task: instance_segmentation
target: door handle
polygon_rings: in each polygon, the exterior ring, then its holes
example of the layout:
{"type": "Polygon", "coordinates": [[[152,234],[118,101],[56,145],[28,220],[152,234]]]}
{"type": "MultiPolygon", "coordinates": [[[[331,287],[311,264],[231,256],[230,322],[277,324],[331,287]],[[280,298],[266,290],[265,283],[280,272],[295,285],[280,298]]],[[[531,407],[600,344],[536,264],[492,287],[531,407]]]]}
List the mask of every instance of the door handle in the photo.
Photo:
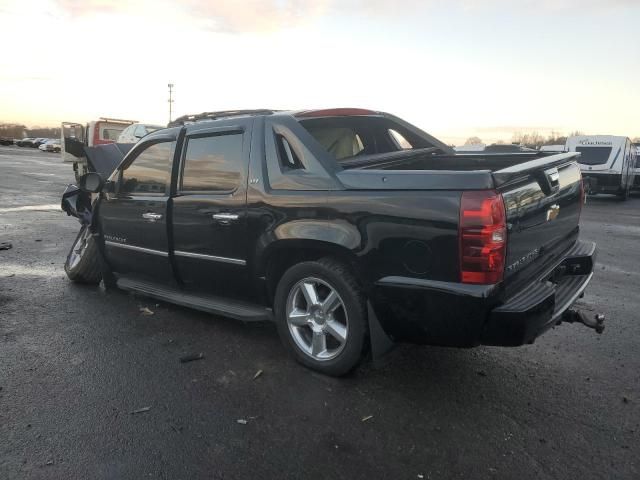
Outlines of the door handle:
{"type": "Polygon", "coordinates": [[[155,222],[158,220],[162,219],[162,214],[159,214],[151,212],[147,212],[142,214],[142,218],[150,222],[155,222]]]}
{"type": "Polygon", "coordinates": [[[238,220],[239,216],[240,215],[228,213],[218,213],[212,215],[212,218],[222,225],[228,225],[232,222],[238,220]]]}

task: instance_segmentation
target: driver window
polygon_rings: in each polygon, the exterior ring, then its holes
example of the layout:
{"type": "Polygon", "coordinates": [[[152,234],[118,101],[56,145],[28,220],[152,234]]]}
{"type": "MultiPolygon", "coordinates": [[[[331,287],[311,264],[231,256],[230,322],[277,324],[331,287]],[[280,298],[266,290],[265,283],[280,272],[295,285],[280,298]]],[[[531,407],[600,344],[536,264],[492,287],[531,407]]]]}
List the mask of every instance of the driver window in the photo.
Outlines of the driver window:
{"type": "Polygon", "coordinates": [[[168,192],[172,159],[175,148],[175,142],[161,142],[149,145],[143,150],[138,155],[128,167],[122,171],[119,193],[121,195],[133,196],[137,195],[152,196],[163,196],[168,192]]]}

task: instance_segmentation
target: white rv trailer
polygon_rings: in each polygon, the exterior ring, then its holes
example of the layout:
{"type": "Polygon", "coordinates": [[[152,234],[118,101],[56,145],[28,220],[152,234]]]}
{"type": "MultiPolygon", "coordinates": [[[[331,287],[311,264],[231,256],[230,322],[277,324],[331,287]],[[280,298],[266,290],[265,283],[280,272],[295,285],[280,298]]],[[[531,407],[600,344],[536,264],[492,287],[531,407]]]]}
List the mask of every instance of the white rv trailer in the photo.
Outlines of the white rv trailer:
{"type": "Polygon", "coordinates": [[[593,136],[575,136],[567,138],[566,150],[570,152],[580,152],[582,156],[578,159],[587,191],[589,194],[604,193],[616,194],[623,200],[627,198],[634,183],[636,156],[636,150],[628,137],[595,135],[593,136]]]}
{"type": "Polygon", "coordinates": [[[636,151],[635,173],[634,189],[638,191],[640,191],[640,143],[636,143],[635,145],[636,151]]]}

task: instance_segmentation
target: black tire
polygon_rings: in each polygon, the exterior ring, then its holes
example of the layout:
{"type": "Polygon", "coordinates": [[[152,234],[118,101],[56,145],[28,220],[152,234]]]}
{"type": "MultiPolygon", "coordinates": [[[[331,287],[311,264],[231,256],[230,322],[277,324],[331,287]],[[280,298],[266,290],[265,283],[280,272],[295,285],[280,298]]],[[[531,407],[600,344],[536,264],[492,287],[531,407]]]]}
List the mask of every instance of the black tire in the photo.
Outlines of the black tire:
{"type": "MultiPolygon", "coordinates": [[[[331,258],[324,258],[317,261],[302,262],[289,268],[280,279],[275,294],[274,307],[278,332],[285,347],[299,363],[319,372],[333,376],[342,376],[354,369],[362,360],[368,345],[368,328],[366,302],[365,297],[350,268],[343,263],[331,258]],[[335,357],[320,360],[313,357],[311,352],[306,352],[299,346],[292,330],[306,331],[307,325],[300,327],[290,327],[287,314],[287,308],[301,282],[306,279],[318,279],[320,288],[333,289],[338,294],[340,306],[325,317],[322,313],[322,329],[326,320],[327,324],[333,323],[338,315],[345,321],[345,339],[336,350],[335,357]]],[[[326,337],[325,352],[329,352],[328,347],[330,343],[338,341],[329,333],[323,333],[326,337]]],[[[309,337],[314,334],[309,326],[309,337]]]]}
{"type": "Polygon", "coordinates": [[[76,283],[91,284],[99,284],[102,278],[102,270],[99,253],[95,239],[89,230],[89,226],[83,225],[73,244],[65,262],[64,269],[69,279],[76,283]]]}
{"type": "Polygon", "coordinates": [[[620,201],[625,201],[628,199],[629,195],[629,191],[630,191],[629,187],[625,187],[627,188],[622,189],[620,193],[618,193],[618,197],[620,201]]]}

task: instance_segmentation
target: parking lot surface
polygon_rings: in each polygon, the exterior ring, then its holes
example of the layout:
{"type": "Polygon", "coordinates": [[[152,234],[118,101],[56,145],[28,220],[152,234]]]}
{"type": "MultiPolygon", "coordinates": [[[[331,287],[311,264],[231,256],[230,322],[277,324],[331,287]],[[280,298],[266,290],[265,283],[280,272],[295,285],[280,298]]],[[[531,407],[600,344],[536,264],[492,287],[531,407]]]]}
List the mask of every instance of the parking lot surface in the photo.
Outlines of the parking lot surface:
{"type": "Polygon", "coordinates": [[[605,333],[600,336],[580,325],[565,325],[548,332],[533,345],[515,349],[481,347],[469,350],[406,346],[395,348],[377,368],[368,363],[344,379],[328,378],[305,369],[286,356],[272,324],[244,324],[116,291],[74,285],[66,279],[62,265],[80,224],[59,210],[60,194],[73,177],[71,166],[60,162],[60,155],[13,147],[0,147],[0,242],[11,242],[13,248],[0,251],[0,479],[115,479],[372,478],[640,479],[640,196],[623,203],[610,196],[590,197],[582,215],[582,238],[598,242],[599,254],[595,277],[581,303],[583,309],[608,315],[605,333]],[[203,353],[204,359],[181,364],[180,356],[203,353]],[[144,306],[154,314],[142,314],[144,306]]]}

